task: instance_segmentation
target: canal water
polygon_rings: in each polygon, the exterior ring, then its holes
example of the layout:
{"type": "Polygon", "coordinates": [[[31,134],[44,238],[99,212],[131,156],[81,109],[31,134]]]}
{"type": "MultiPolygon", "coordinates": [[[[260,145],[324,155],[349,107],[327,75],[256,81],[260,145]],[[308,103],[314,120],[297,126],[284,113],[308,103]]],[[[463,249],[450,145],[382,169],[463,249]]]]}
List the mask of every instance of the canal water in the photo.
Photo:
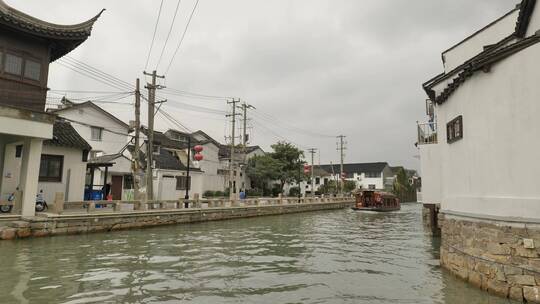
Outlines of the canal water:
{"type": "Polygon", "coordinates": [[[348,210],[309,213],[174,226],[100,234],[82,235],[0,242],[0,303],[273,303],[510,303],[468,286],[438,267],[438,242],[425,234],[422,226],[420,206],[416,204],[404,205],[402,211],[388,214],[359,213],[348,210]]]}

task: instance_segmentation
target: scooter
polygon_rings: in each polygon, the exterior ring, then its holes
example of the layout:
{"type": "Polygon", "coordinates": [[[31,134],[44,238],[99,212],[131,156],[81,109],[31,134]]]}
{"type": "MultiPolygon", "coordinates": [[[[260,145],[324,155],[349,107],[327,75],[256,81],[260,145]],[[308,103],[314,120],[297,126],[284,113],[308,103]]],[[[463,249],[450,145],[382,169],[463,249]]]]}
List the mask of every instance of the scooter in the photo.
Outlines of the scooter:
{"type": "MultiPolygon", "coordinates": [[[[41,191],[36,195],[35,210],[37,212],[45,212],[48,208],[48,206],[43,196],[43,190],[39,190],[41,191]]],[[[0,205],[0,213],[9,213],[12,211],[13,207],[13,203],[15,199],[15,193],[11,193],[8,197],[7,201],[11,204],[7,205],[0,205]]]]}

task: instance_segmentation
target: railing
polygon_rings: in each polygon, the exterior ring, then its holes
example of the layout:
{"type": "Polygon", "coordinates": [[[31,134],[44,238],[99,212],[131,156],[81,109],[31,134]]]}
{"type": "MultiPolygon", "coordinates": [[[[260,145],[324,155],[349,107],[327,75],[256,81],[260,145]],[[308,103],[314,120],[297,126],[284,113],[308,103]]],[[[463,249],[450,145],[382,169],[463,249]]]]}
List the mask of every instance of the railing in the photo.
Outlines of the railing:
{"type": "Polygon", "coordinates": [[[220,199],[169,200],[161,201],[91,201],[69,202],[63,202],[62,197],[58,195],[51,209],[49,209],[49,213],[61,214],[102,213],[125,213],[147,211],[168,210],[173,211],[178,210],[201,209],[224,208],[266,206],[293,205],[304,204],[327,203],[336,203],[340,202],[353,201],[353,196],[325,197],[289,197],[267,198],[259,198],[238,200],[220,199]]]}
{"type": "Polygon", "coordinates": [[[417,124],[418,132],[418,145],[438,144],[437,127],[437,123],[433,122],[429,122],[427,123],[419,123],[417,124]]]}

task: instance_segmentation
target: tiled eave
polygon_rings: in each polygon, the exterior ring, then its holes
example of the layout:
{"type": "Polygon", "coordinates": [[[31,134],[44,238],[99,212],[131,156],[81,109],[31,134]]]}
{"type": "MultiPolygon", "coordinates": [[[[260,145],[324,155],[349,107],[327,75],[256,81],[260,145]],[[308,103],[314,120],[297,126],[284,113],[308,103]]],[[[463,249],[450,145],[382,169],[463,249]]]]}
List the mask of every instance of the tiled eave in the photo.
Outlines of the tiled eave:
{"type": "Polygon", "coordinates": [[[424,84],[424,89],[431,100],[438,104],[444,103],[457,89],[477,72],[480,71],[489,71],[492,65],[513,55],[523,50],[540,42],[540,32],[532,36],[521,40],[512,44],[498,48],[493,47],[489,47],[483,52],[466,63],[452,71],[446,74],[437,77],[424,84]],[[445,80],[453,78],[439,94],[435,92],[434,88],[445,80]]]}

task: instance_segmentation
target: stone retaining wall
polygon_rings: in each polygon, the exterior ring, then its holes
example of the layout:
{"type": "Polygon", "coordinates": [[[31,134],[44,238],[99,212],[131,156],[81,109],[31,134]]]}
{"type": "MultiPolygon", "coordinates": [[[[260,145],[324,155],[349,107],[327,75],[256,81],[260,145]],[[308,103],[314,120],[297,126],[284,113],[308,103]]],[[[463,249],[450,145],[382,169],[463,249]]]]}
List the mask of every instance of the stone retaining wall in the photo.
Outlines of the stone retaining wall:
{"type": "Polygon", "coordinates": [[[331,203],[320,203],[281,205],[238,207],[198,209],[143,211],[138,212],[99,214],[58,215],[46,217],[37,217],[14,221],[5,227],[0,227],[0,240],[9,240],[21,238],[100,232],[167,225],[231,219],[305,212],[346,208],[352,206],[351,202],[335,202],[331,203]]]}
{"type": "Polygon", "coordinates": [[[460,278],[481,289],[500,296],[530,303],[540,303],[540,225],[477,219],[457,216],[441,215],[439,219],[442,230],[441,265],[460,278]]]}

